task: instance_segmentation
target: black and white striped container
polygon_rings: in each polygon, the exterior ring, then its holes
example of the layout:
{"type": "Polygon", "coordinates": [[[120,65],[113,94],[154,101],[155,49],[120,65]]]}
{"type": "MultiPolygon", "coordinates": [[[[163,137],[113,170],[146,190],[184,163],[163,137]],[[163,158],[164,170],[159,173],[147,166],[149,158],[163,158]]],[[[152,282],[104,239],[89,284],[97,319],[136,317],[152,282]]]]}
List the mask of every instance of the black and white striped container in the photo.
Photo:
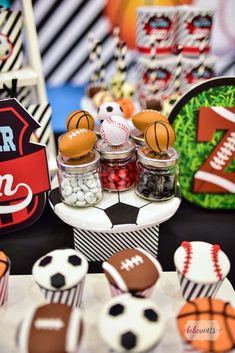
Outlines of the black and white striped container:
{"type": "Polygon", "coordinates": [[[216,294],[220,287],[223,282],[224,279],[215,283],[208,284],[204,284],[196,283],[188,279],[177,270],[178,275],[181,289],[182,293],[183,296],[186,301],[190,301],[197,298],[203,297],[214,298],[216,294]]]}
{"type": "Polygon", "coordinates": [[[10,271],[10,261],[8,258],[8,264],[6,270],[4,274],[0,279],[0,306],[4,305],[8,298],[8,286],[10,271]]]}

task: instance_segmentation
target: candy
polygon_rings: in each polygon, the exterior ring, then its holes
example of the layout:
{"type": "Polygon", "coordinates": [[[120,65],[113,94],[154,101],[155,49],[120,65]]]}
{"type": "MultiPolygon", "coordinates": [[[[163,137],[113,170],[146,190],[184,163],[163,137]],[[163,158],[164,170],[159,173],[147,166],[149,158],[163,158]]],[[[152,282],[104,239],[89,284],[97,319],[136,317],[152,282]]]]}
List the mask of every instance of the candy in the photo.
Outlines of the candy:
{"type": "Polygon", "coordinates": [[[135,181],[135,173],[132,173],[132,170],[135,170],[135,158],[132,162],[122,167],[121,166],[117,166],[115,167],[111,165],[105,164],[107,163],[102,163],[102,172],[101,176],[103,188],[107,190],[115,191],[120,190],[125,190],[129,189],[134,185],[135,181]]]}

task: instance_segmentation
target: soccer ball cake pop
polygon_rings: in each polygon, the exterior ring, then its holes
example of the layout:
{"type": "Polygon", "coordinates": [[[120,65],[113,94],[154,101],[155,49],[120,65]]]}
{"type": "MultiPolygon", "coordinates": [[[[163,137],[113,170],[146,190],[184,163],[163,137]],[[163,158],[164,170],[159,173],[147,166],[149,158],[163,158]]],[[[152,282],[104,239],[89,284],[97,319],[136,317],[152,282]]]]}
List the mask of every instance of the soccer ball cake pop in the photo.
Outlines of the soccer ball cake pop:
{"type": "Polygon", "coordinates": [[[125,119],[121,116],[120,116],[114,115],[116,116],[111,116],[105,119],[101,125],[100,132],[102,139],[107,143],[112,146],[118,146],[124,144],[128,139],[130,134],[130,130],[125,119]]]}
{"type": "Polygon", "coordinates": [[[106,102],[102,104],[101,104],[97,111],[97,119],[102,120],[104,120],[109,117],[114,115],[123,116],[123,110],[121,106],[116,102],[106,102]]]}

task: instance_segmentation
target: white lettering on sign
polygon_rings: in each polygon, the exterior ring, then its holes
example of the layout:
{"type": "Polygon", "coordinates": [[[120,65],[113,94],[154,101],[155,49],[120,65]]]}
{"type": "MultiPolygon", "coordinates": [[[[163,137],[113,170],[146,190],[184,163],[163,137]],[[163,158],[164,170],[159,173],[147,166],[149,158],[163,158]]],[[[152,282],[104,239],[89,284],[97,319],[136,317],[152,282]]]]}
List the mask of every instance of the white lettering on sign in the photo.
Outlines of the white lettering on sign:
{"type": "Polygon", "coordinates": [[[8,126],[0,126],[0,135],[2,135],[2,145],[0,145],[0,152],[3,152],[16,151],[16,147],[13,141],[14,136],[13,133],[12,129],[8,126]]]}
{"type": "Polygon", "coordinates": [[[16,204],[12,205],[0,205],[0,214],[2,214],[13,213],[21,210],[27,207],[30,203],[32,199],[33,195],[31,188],[26,184],[24,183],[19,183],[15,188],[15,189],[12,188],[14,179],[12,175],[10,174],[6,174],[4,175],[0,175],[0,202],[2,196],[10,196],[15,195],[20,187],[24,187],[27,191],[27,195],[25,199],[16,204]]]}

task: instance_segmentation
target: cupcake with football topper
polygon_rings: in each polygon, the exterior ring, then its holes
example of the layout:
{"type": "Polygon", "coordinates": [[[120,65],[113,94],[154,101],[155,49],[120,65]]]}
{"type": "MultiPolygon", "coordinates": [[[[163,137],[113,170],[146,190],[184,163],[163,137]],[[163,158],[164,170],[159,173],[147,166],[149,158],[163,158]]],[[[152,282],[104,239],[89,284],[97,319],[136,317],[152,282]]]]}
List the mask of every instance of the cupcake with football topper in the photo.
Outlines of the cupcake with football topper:
{"type": "Polygon", "coordinates": [[[163,316],[158,307],[151,300],[134,297],[129,294],[123,294],[114,298],[113,298],[103,306],[99,319],[99,331],[102,338],[112,352],[118,353],[131,352],[136,353],[153,352],[160,341],[163,335],[165,324],[163,316]]]}
{"type": "Polygon", "coordinates": [[[37,353],[41,352],[48,353],[76,353],[82,337],[83,331],[83,325],[82,314],[78,308],[72,308],[64,304],[57,304],[47,304],[30,310],[19,326],[16,335],[16,345],[19,351],[23,353],[37,353]]]}
{"type": "Polygon", "coordinates": [[[128,292],[140,297],[149,297],[152,293],[157,282],[162,272],[161,266],[158,260],[144,249],[136,248],[131,249],[125,249],[118,252],[111,256],[102,266],[106,277],[109,283],[112,296],[120,295],[120,294],[128,292]]]}
{"type": "Polygon", "coordinates": [[[8,295],[8,284],[10,272],[10,261],[6,254],[2,251],[0,249],[0,306],[5,305],[3,304],[7,301],[8,295]]]}
{"type": "Polygon", "coordinates": [[[192,242],[184,241],[174,254],[174,261],[179,278],[179,280],[183,297],[188,301],[200,297],[213,297],[215,296],[223,281],[229,272],[230,268],[230,262],[227,256],[217,244],[213,245],[209,243],[200,241],[194,241],[192,242]]]}
{"type": "Polygon", "coordinates": [[[81,303],[83,290],[85,282],[85,277],[88,271],[88,263],[85,257],[81,254],[73,249],[62,249],[60,250],[55,250],[38,259],[34,265],[32,271],[33,277],[40,289],[47,302],[52,303],[62,303],[74,307],[79,306],[81,303]]]}

